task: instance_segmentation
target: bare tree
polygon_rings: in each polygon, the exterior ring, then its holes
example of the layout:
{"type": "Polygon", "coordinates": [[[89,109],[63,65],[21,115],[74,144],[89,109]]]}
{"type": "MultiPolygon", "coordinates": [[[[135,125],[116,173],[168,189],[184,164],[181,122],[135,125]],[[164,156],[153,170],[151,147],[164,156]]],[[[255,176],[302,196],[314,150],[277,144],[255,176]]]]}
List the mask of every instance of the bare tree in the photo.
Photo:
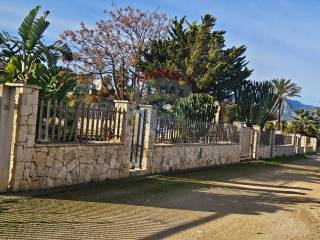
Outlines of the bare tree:
{"type": "Polygon", "coordinates": [[[73,68],[79,73],[90,76],[96,79],[100,79],[107,90],[108,95],[116,99],[132,99],[136,90],[140,86],[139,75],[135,66],[140,62],[141,57],[140,52],[151,40],[163,38],[166,34],[167,26],[167,19],[166,15],[156,11],[150,12],[146,12],[129,6],[124,8],[116,8],[111,11],[105,11],[107,18],[97,22],[95,28],[91,29],[87,28],[84,23],[81,23],[80,29],[75,31],[69,30],[65,31],[60,37],[68,43],[74,52],[73,68]]]}

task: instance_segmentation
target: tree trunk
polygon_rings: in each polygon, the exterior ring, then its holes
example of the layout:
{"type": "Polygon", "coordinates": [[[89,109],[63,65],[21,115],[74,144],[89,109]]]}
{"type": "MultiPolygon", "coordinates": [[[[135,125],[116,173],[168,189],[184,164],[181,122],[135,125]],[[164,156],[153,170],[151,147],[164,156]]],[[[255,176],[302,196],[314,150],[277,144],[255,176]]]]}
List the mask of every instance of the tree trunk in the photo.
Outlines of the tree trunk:
{"type": "Polygon", "coordinates": [[[279,102],[279,109],[278,114],[277,125],[277,129],[280,130],[281,130],[281,120],[282,106],[282,102],[283,101],[279,102]]]}
{"type": "Polygon", "coordinates": [[[219,101],[219,110],[218,115],[219,113],[218,118],[218,123],[221,124],[223,123],[223,117],[224,119],[223,114],[224,114],[223,109],[224,111],[222,104],[223,103],[219,101]]]}

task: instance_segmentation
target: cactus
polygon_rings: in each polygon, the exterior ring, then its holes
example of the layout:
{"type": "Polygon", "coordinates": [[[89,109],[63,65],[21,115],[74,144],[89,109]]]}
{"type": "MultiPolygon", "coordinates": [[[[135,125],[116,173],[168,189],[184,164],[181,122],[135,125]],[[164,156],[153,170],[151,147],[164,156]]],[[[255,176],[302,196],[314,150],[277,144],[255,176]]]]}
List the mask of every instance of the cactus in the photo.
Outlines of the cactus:
{"type": "Polygon", "coordinates": [[[178,118],[183,119],[202,121],[207,121],[211,122],[214,118],[215,114],[217,111],[217,105],[216,98],[208,94],[197,93],[193,93],[188,96],[189,97],[183,98],[181,98],[176,101],[176,104],[174,110],[178,118]]]}

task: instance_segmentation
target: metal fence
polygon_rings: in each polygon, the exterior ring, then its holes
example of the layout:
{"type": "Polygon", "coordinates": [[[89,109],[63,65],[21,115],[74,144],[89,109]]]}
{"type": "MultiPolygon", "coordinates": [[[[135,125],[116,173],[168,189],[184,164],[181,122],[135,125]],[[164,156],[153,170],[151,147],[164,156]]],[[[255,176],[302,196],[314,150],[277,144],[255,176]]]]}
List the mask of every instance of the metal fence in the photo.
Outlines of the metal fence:
{"type": "Polygon", "coordinates": [[[289,135],[277,134],[275,136],[275,145],[292,145],[293,143],[293,136],[289,135]]]}
{"type": "Polygon", "coordinates": [[[125,113],[122,109],[110,108],[110,106],[100,105],[91,105],[79,103],[71,107],[66,101],[53,101],[49,99],[40,103],[38,113],[36,141],[40,143],[78,142],[93,141],[120,141],[123,129],[122,125],[125,113]]]}
{"type": "Polygon", "coordinates": [[[263,130],[262,132],[261,130],[260,137],[260,146],[269,146],[271,143],[271,130],[263,130]]]}
{"type": "Polygon", "coordinates": [[[310,137],[306,137],[306,146],[312,146],[312,142],[310,137]]]}
{"type": "Polygon", "coordinates": [[[157,118],[156,143],[217,143],[222,142],[235,143],[239,143],[240,134],[239,130],[236,126],[230,125],[214,124],[216,123],[193,120],[180,119],[173,115],[168,114],[160,113],[157,118]]]}

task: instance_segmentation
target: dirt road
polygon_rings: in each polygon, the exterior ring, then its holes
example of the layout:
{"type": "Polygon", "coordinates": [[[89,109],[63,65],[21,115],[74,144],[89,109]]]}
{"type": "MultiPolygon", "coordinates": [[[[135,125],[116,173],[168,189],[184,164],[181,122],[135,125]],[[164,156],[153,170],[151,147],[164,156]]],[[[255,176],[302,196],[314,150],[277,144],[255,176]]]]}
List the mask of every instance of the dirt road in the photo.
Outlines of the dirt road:
{"type": "Polygon", "coordinates": [[[320,239],[320,156],[312,156],[304,159],[292,160],[279,163],[254,162],[206,170],[169,176],[161,176],[133,179],[122,181],[94,184],[76,189],[64,189],[42,193],[25,194],[24,196],[0,196],[0,239],[184,239],[244,239],[320,239]]]}

